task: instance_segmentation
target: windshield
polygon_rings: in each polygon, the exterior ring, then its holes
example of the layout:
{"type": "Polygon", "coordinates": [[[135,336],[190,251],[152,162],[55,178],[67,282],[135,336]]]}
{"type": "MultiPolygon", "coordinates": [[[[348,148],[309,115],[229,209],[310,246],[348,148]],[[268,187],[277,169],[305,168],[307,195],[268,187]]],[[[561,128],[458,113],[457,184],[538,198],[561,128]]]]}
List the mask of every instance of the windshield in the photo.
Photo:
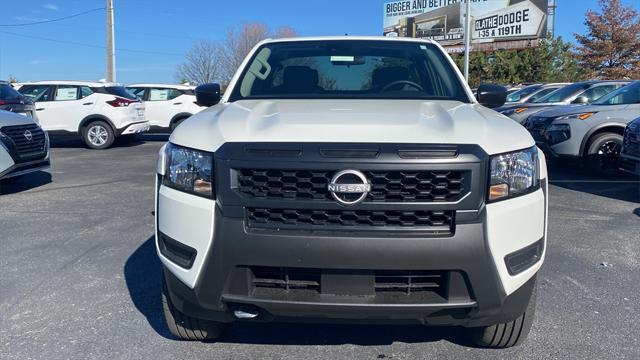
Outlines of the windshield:
{"type": "Polygon", "coordinates": [[[638,81],[614,91],[611,93],[594,102],[593,104],[598,105],[617,105],[636,104],[640,104],[640,81],[638,81]]]}
{"type": "Polygon", "coordinates": [[[381,98],[394,99],[433,99],[470,101],[457,74],[445,55],[435,45],[422,43],[387,41],[337,41],[315,41],[279,42],[267,44],[258,49],[241,75],[231,95],[229,100],[278,98],[299,99],[377,99],[381,98]]]}
{"type": "Polygon", "coordinates": [[[535,103],[554,103],[566,101],[578,92],[585,89],[589,88],[589,84],[573,84],[561,88],[548,94],[548,95],[541,98],[533,102],[535,103]]]}
{"type": "Polygon", "coordinates": [[[506,100],[508,102],[516,102],[529,95],[536,91],[542,87],[541,85],[532,85],[534,86],[529,86],[514,92],[510,94],[509,95],[506,100]]]}

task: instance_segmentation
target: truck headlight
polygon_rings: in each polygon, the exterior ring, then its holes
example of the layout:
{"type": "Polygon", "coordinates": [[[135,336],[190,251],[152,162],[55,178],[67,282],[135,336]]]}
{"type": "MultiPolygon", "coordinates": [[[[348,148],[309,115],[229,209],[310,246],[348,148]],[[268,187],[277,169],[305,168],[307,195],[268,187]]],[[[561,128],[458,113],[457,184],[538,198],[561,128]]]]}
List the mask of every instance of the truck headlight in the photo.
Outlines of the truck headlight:
{"type": "Polygon", "coordinates": [[[166,147],[166,158],[165,174],[163,177],[163,184],[174,189],[206,197],[213,198],[214,193],[213,170],[213,154],[208,152],[182,147],[169,143],[166,147]]]}
{"type": "Polygon", "coordinates": [[[539,186],[539,167],[538,150],[536,146],[524,150],[492,156],[490,162],[490,181],[488,195],[488,203],[515,197],[529,193],[536,190],[539,186]]]}

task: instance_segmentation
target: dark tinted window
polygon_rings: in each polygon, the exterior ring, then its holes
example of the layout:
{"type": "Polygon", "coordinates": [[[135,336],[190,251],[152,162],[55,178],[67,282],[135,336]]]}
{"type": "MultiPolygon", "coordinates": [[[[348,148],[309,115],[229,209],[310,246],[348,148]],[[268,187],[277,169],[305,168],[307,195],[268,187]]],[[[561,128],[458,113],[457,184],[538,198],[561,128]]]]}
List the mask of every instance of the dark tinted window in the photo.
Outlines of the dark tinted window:
{"type": "Polygon", "coordinates": [[[640,81],[638,81],[626,86],[619,89],[606,95],[594,102],[594,104],[601,105],[612,105],[635,104],[640,104],[640,81]]]}
{"type": "Polygon", "coordinates": [[[8,84],[0,84],[0,100],[6,100],[4,101],[15,100],[20,100],[22,96],[21,95],[21,94],[8,84]]]}
{"type": "Polygon", "coordinates": [[[589,84],[580,83],[569,85],[552,92],[546,96],[539,99],[534,102],[538,103],[554,103],[566,101],[576,94],[584,90],[589,88],[589,84]]]}
{"type": "Polygon", "coordinates": [[[559,88],[544,88],[546,89],[542,89],[536,93],[531,96],[528,100],[528,102],[534,102],[552,92],[558,89],[559,88]]]}
{"type": "Polygon", "coordinates": [[[106,92],[112,95],[113,95],[127,99],[133,100],[137,100],[138,98],[124,87],[122,86],[111,86],[109,87],[105,87],[106,92]]]}
{"type": "Polygon", "coordinates": [[[80,98],[83,98],[91,95],[92,93],[93,95],[93,91],[90,87],[86,86],[81,86],[80,89],[80,98]]]}
{"type": "Polygon", "coordinates": [[[288,98],[319,99],[327,98],[342,99],[394,98],[399,99],[437,99],[469,101],[462,84],[448,58],[434,45],[414,42],[338,40],[334,41],[309,41],[273,43],[262,46],[250,60],[233,91],[231,101],[243,99],[288,98]]]}
{"type": "Polygon", "coordinates": [[[583,93],[578,96],[582,97],[586,97],[590,103],[608,94],[617,88],[618,85],[612,84],[610,85],[597,86],[587,90],[583,93]]]}
{"type": "Polygon", "coordinates": [[[144,99],[144,96],[145,88],[141,87],[129,87],[126,89],[133,94],[141,99],[144,99]]]}
{"type": "Polygon", "coordinates": [[[50,101],[50,85],[26,85],[21,87],[18,91],[22,94],[29,98],[33,101],[50,101]]]}
{"type": "Polygon", "coordinates": [[[528,95],[535,92],[536,91],[542,87],[539,85],[535,85],[533,86],[529,86],[511,93],[507,98],[506,102],[516,102],[528,95]]]}

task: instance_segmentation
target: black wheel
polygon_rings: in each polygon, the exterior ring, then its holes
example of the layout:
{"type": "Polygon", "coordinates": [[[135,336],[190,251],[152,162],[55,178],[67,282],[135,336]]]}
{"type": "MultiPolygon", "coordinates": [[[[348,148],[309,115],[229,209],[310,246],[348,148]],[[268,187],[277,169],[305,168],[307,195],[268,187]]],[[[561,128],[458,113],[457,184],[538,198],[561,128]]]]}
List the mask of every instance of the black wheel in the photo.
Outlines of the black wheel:
{"type": "Polygon", "coordinates": [[[181,124],[182,122],[188,118],[189,117],[182,117],[173,121],[170,126],[170,132],[173,132],[177,126],[181,124]]]}
{"type": "Polygon", "coordinates": [[[115,135],[113,130],[109,124],[103,121],[98,120],[90,122],[83,130],[82,135],[83,139],[87,146],[93,149],[105,149],[111,146],[115,139],[115,135]]]}
{"type": "Polygon", "coordinates": [[[526,339],[530,331],[533,321],[535,313],[536,297],[536,288],[535,286],[525,312],[516,319],[510,322],[497,324],[485,327],[471,328],[467,329],[471,341],[478,346],[488,348],[507,348],[518,345],[526,339]]]}
{"type": "Polygon", "coordinates": [[[185,315],[175,308],[171,302],[163,274],[163,281],[162,302],[164,315],[166,323],[171,333],[179,339],[184,340],[196,341],[211,340],[218,339],[228,324],[223,323],[198,319],[185,315]]]}
{"type": "Polygon", "coordinates": [[[606,175],[610,176],[618,173],[618,163],[623,141],[623,137],[616,133],[602,133],[595,136],[590,140],[585,159],[587,167],[592,171],[602,175],[606,175]]]}

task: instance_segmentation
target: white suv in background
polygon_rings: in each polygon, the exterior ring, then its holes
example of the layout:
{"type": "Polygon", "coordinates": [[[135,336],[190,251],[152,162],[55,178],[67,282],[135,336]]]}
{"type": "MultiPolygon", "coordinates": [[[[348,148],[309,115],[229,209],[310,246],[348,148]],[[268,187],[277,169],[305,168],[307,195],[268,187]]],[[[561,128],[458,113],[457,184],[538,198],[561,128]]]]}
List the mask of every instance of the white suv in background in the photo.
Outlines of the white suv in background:
{"type": "Polygon", "coordinates": [[[193,87],[188,85],[148,84],[132,84],[127,86],[130,92],[137,96],[145,102],[146,110],[146,116],[150,123],[153,131],[173,131],[177,125],[192,115],[206,108],[198,105],[194,94],[193,87]]]}
{"type": "Polygon", "coordinates": [[[36,104],[37,117],[41,127],[52,135],[80,135],[86,144],[92,149],[105,149],[112,145],[117,137],[131,137],[139,133],[149,130],[150,124],[145,118],[145,106],[139,99],[120,84],[99,82],[73,81],[43,81],[23,84],[18,88],[19,92],[33,100],[36,104]]]}

